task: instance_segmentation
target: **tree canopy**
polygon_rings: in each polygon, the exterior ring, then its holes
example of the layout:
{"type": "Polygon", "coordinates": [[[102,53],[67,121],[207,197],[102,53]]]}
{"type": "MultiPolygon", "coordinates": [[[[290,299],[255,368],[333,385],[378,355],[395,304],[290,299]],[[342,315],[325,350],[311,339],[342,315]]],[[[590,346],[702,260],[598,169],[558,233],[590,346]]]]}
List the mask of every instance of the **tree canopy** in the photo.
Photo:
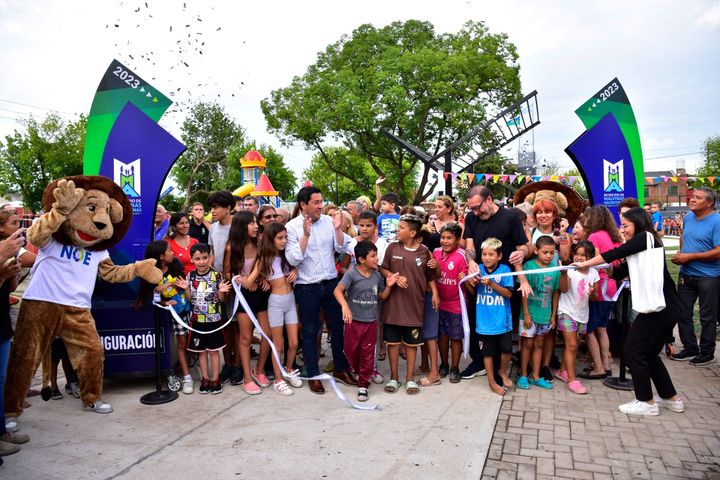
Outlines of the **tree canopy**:
{"type": "Polygon", "coordinates": [[[185,209],[195,201],[204,201],[211,191],[226,189],[231,191],[240,186],[240,166],[239,161],[249,149],[258,149],[268,161],[265,171],[276,189],[285,198],[293,195],[296,181],[292,171],[285,167],[282,155],[270,146],[264,144],[257,147],[255,142],[247,139],[243,128],[224,111],[223,107],[216,103],[199,102],[191,107],[189,115],[183,123],[181,138],[187,149],[172,168],[171,175],[181,189],[184,197],[183,208],[185,209]]]}
{"type": "Polygon", "coordinates": [[[15,130],[12,135],[7,135],[4,142],[0,141],[0,194],[19,193],[25,206],[35,212],[42,210],[42,196],[46,185],[58,177],[82,174],[82,166],[87,118],[81,116],[77,121],[67,121],[56,114],[52,113],[40,121],[33,118],[26,120],[22,131],[15,130]]]}
{"type": "Polygon", "coordinates": [[[703,147],[703,152],[705,159],[701,167],[698,172],[699,175],[706,176],[720,176],[720,135],[718,136],[710,137],[705,140],[703,147]]]}
{"type": "Polygon", "coordinates": [[[483,22],[468,22],[458,33],[437,35],[432,24],[415,20],[396,22],[379,29],[367,23],[319,53],[316,61],[302,77],[295,77],[289,86],[273,91],[261,104],[269,129],[285,144],[300,142],[316,152],[316,163],[349,182],[359,192],[368,193],[367,179],[356,177],[357,167],[354,163],[337,162],[339,146],[366,162],[376,177],[382,175],[388,177],[387,188],[396,192],[406,201],[417,203],[428,197],[434,188],[429,168],[402,150],[381,132],[386,129],[432,154],[438,151],[485,120],[494,108],[505,106],[520,98],[520,81],[516,50],[505,34],[491,34],[483,22]]]}

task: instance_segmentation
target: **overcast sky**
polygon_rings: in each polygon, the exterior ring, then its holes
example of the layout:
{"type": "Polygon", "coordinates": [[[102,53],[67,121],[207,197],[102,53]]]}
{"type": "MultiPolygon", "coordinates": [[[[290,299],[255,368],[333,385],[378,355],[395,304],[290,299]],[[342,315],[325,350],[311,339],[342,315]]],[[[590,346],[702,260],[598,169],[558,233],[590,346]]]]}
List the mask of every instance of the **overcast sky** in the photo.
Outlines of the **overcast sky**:
{"type": "MultiPolygon", "coordinates": [[[[268,133],[259,103],[274,89],[288,86],[294,75],[302,75],[325,47],[365,22],[380,27],[397,20],[418,19],[433,22],[437,32],[456,32],[466,20],[485,21],[492,33],[506,32],[518,49],[523,93],[538,89],[541,124],[534,130],[535,149],[539,158],[554,161],[568,168],[573,166],[563,149],[585,130],[573,111],[613,77],[618,76],[633,106],[639,127],[646,170],[675,170],[682,160],[690,173],[702,162],[699,152],[706,137],[720,134],[720,1],[540,2],[459,0],[431,1],[260,1],[256,2],[168,1],[0,0],[0,137],[10,134],[29,113],[41,118],[51,109],[68,118],[89,110],[97,85],[110,62],[116,58],[178,103],[180,107],[199,100],[216,100],[246,129],[248,137],[280,147],[276,138],[268,133]]],[[[300,147],[282,150],[287,163],[300,177],[312,154],[300,147]]],[[[184,111],[167,113],[160,123],[178,138],[184,111]]],[[[516,142],[506,154],[514,156],[516,142]]]]}

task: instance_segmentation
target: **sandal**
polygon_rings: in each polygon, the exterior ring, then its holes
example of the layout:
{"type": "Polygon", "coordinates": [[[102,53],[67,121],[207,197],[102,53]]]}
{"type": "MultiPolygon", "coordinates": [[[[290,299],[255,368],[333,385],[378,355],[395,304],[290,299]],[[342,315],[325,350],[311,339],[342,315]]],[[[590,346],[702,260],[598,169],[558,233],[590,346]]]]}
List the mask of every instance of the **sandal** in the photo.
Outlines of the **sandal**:
{"type": "Polygon", "coordinates": [[[378,361],[384,361],[386,358],[386,352],[380,352],[377,357],[378,361]]]}
{"type": "Polygon", "coordinates": [[[398,389],[399,389],[401,384],[396,380],[392,379],[385,385],[384,390],[389,393],[396,393],[398,389]]]}
{"type": "Polygon", "coordinates": [[[439,378],[433,381],[432,381],[426,376],[425,376],[419,379],[419,385],[423,387],[428,387],[432,386],[439,385],[441,384],[441,380],[439,378]]]}
{"type": "Polygon", "coordinates": [[[418,384],[414,381],[410,380],[412,381],[407,381],[405,384],[406,393],[409,395],[417,395],[420,391],[418,384]]]}

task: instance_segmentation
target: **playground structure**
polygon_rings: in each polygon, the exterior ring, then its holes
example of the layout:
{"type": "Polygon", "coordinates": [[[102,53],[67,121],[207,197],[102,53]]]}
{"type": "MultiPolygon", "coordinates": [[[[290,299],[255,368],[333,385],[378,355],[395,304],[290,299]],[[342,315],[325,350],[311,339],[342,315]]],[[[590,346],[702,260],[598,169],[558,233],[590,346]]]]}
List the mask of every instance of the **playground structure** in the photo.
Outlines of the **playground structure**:
{"type": "Polygon", "coordinates": [[[250,195],[258,198],[259,205],[269,204],[275,206],[276,208],[280,207],[280,201],[279,192],[275,190],[264,170],[267,162],[265,158],[256,150],[249,150],[240,161],[241,169],[241,183],[243,184],[232,192],[234,196],[243,197],[250,195]]]}

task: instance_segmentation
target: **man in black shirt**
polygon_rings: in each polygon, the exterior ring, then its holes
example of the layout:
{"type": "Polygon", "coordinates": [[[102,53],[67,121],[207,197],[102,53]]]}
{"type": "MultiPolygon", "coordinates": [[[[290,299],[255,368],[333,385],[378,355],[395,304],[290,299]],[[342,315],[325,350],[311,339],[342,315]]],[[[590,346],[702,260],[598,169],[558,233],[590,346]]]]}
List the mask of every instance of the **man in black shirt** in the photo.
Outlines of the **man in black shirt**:
{"type": "MultiPolygon", "coordinates": [[[[493,237],[502,242],[502,257],[499,262],[506,264],[516,271],[521,271],[524,259],[529,255],[528,242],[521,220],[514,212],[508,209],[502,208],[495,203],[492,192],[489,188],[482,186],[474,186],[468,193],[466,211],[468,211],[465,221],[464,237],[466,241],[465,252],[470,274],[477,272],[480,255],[480,246],[485,239],[493,237]]],[[[468,313],[471,333],[470,340],[470,354],[472,361],[460,375],[465,379],[470,379],[479,374],[484,374],[484,364],[482,354],[479,347],[479,339],[476,331],[475,302],[473,298],[469,303],[468,313]]],[[[519,291],[526,296],[530,293],[531,289],[525,277],[521,275],[519,279],[520,283],[519,291]]]]}
{"type": "Polygon", "coordinates": [[[197,202],[193,204],[191,211],[191,218],[190,223],[189,236],[198,240],[198,242],[208,244],[210,223],[204,218],[205,213],[203,203],[197,202]]]}

